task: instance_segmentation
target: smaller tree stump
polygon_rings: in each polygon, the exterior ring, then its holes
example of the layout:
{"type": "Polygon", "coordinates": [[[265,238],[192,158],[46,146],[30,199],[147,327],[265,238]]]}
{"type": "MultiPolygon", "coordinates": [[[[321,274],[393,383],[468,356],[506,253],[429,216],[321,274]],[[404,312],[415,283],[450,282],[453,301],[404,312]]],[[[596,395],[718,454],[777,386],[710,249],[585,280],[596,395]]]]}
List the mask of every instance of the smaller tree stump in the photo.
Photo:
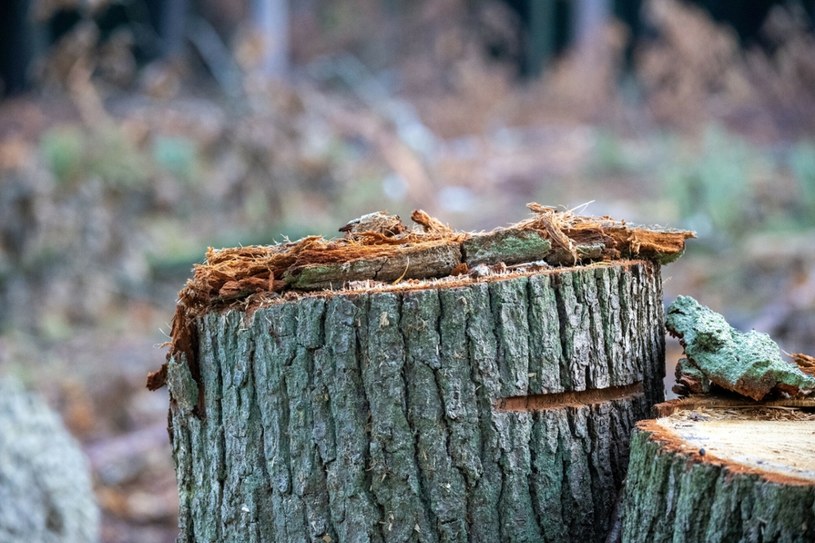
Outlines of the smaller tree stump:
{"type": "Polygon", "coordinates": [[[663,417],[638,423],[631,442],[630,460],[623,504],[622,540],[627,542],[672,543],[749,541],[808,542],[815,540],[815,414],[797,408],[748,404],[743,400],[687,399],[662,404],[656,407],[663,417]]]}

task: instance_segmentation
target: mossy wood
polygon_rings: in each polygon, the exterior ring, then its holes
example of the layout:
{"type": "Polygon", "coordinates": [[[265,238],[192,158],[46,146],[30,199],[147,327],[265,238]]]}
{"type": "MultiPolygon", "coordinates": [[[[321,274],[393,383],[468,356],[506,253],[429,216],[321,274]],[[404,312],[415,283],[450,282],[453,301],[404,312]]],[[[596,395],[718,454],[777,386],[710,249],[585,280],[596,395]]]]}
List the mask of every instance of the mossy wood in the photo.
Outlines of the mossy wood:
{"type": "Polygon", "coordinates": [[[629,465],[622,510],[622,541],[633,543],[654,543],[795,542],[815,542],[815,433],[815,414],[808,410],[770,405],[725,400],[717,402],[702,398],[696,406],[693,398],[658,405],[662,418],[639,422],[632,438],[629,465]]]}
{"type": "Polygon", "coordinates": [[[341,290],[278,297],[250,310],[213,308],[191,319],[190,345],[172,351],[165,375],[171,394],[170,423],[180,496],[180,542],[223,541],[309,542],[464,541],[497,542],[604,541],[625,469],[631,428],[662,395],[664,332],[659,264],[648,261],[618,261],[573,268],[387,286],[355,291],[341,290]],[[195,353],[196,363],[186,360],[187,353],[195,353]]]}

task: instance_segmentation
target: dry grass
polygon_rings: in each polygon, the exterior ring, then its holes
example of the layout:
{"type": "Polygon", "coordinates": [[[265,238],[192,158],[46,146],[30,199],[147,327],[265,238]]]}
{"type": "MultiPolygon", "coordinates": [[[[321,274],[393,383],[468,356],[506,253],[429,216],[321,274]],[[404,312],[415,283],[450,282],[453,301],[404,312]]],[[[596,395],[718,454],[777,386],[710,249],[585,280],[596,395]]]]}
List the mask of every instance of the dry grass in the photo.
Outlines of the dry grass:
{"type": "Polygon", "coordinates": [[[811,53],[815,44],[815,39],[804,23],[804,15],[794,7],[775,7],[763,31],[773,46],[772,51],[753,48],[745,51],[730,28],[712,21],[701,8],[674,0],[653,0],[647,4],[647,16],[660,36],[655,42],[641,49],[637,69],[650,112],[657,121],[688,130],[698,130],[712,119],[722,120],[742,130],[768,137],[777,137],[781,134],[798,133],[810,129],[815,121],[815,58],[811,53]]]}

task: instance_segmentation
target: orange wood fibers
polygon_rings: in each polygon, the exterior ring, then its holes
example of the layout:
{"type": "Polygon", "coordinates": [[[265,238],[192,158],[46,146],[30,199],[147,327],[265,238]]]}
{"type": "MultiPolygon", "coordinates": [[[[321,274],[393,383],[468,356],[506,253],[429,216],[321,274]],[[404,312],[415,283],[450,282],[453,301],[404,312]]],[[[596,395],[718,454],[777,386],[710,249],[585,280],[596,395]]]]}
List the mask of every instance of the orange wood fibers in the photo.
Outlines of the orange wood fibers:
{"type": "Polygon", "coordinates": [[[747,413],[743,410],[710,410],[678,411],[669,417],[640,421],[636,427],[650,434],[650,439],[660,444],[662,451],[681,455],[689,461],[719,466],[734,474],[756,475],[770,482],[791,485],[815,486],[815,456],[812,452],[815,448],[815,415],[792,409],[760,408],[747,413]]]}
{"type": "Polygon", "coordinates": [[[548,394],[541,394],[503,398],[497,402],[496,409],[500,411],[518,412],[535,411],[567,407],[573,407],[624,399],[643,393],[643,385],[641,381],[630,385],[580,391],[572,391],[548,394]]]}

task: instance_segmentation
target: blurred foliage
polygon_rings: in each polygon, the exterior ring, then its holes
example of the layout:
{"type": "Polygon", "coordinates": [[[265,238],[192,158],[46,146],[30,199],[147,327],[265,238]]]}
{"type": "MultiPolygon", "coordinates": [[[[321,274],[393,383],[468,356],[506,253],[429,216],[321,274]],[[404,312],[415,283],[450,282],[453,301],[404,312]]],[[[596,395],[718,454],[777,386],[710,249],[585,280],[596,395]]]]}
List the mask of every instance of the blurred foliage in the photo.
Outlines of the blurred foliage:
{"type": "Polygon", "coordinates": [[[151,157],[157,165],[178,178],[185,181],[192,181],[197,173],[198,163],[198,150],[194,141],[185,137],[158,136],[153,140],[151,157]]]}
{"type": "Polygon", "coordinates": [[[705,238],[732,243],[763,230],[786,230],[812,227],[815,223],[815,200],[812,195],[815,178],[815,152],[811,143],[803,142],[782,153],[769,148],[755,145],[720,126],[712,125],[706,129],[698,145],[679,148],[672,155],[674,159],[666,164],[660,176],[666,192],[677,207],[681,218],[685,225],[698,231],[705,238]]]}
{"type": "Polygon", "coordinates": [[[348,4],[318,2],[292,22],[292,51],[301,77],[290,83],[265,83],[255,70],[251,47],[237,43],[244,71],[239,94],[183,95],[182,69],[153,65],[144,70],[144,87],[129,95],[107,85],[95,52],[100,44],[78,31],[79,48],[62,46],[52,59],[66,69],[47,72],[57,79],[68,114],[57,125],[44,121],[30,140],[38,152],[32,157],[9,144],[16,157],[7,160],[0,148],[0,177],[5,180],[0,227],[10,264],[2,264],[5,283],[0,320],[9,320],[24,307],[59,307],[72,320],[92,322],[119,298],[151,291],[151,280],[194,261],[206,245],[264,242],[315,232],[331,235],[349,218],[377,208],[406,215],[419,206],[463,228],[484,228],[507,221],[531,198],[571,206],[596,199],[600,211],[691,227],[713,246],[740,242],[755,231],[811,227],[815,213],[815,152],[812,141],[799,139],[800,127],[811,126],[812,55],[803,54],[813,42],[793,8],[776,10],[768,30],[774,49],[743,52],[732,33],[685,4],[671,0],[652,0],[647,9],[655,38],[639,50],[630,80],[639,83],[636,99],[622,100],[618,82],[622,73],[626,30],[611,22],[586,49],[565,52],[538,81],[518,82],[510,60],[486,56],[483,31],[511,43],[517,19],[494,3],[428,2],[387,7],[372,0],[356,0],[348,4]],[[173,83],[159,92],[155,85],[164,79],[173,83]],[[361,36],[360,25],[376,30],[361,36]]]}
{"type": "Polygon", "coordinates": [[[789,163],[797,182],[801,194],[800,207],[800,212],[808,221],[810,225],[815,225],[815,141],[804,141],[799,143],[792,147],[789,159],[789,163]]]}
{"type": "Polygon", "coordinates": [[[83,152],[83,146],[80,129],[74,125],[50,128],[41,138],[40,146],[43,157],[50,169],[60,182],[67,182],[81,172],[81,160],[83,152]]]}
{"type": "Polygon", "coordinates": [[[50,128],[41,136],[39,146],[45,162],[60,184],[79,183],[90,177],[97,177],[105,184],[111,187],[133,187],[144,185],[149,179],[149,163],[144,155],[125,138],[121,131],[111,126],[96,128],[71,125],[64,125],[50,128]]]}
{"type": "Polygon", "coordinates": [[[754,195],[755,173],[763,169],[762,158],[748,144],[718,127],[707,127],[698,150],[677,153],[675,162],[667,164],[663,176],[665,187],[671,199],[675,201],[683,221],[705,237],[717,234],[732,238],[739,238],[750,225],[756,227],[756,218],[752,213],[755,208],[754,195]]]}

